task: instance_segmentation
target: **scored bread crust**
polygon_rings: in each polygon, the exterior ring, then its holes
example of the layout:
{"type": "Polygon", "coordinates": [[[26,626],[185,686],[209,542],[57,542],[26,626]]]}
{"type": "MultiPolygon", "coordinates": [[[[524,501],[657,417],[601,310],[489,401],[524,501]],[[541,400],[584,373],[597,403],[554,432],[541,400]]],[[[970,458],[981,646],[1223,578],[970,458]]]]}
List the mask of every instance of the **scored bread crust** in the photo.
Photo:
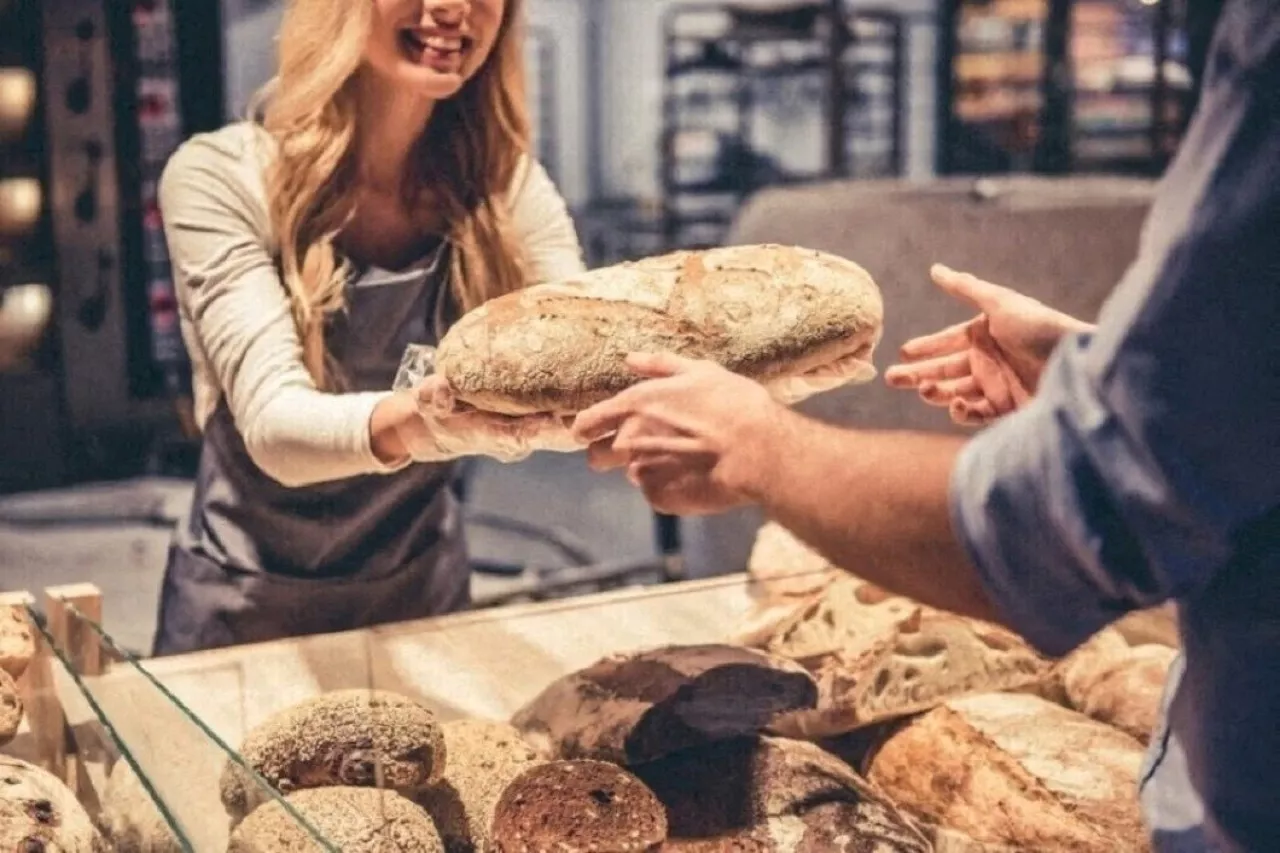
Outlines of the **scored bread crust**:
{"type": "Polygon", "coordinates": [[[492,300],[464,315],[442,339],[436,352],[436,365],[459,401],[481,410],[516,415],[539,413],[572,414],[610,397],[639,381],[624,363],[628,353],[667,351],[691,358],[712,360],[731,370],[767,384],[800,376],[844,359],[841,378],[824,380],[827,385],[869,381],[876,374],[870,360],[883,331],[883,302],[876,284],[861,266],[831,254],[789,246],[749,245],[679,252],[594,270],[565,282],[537,285],[492,300]]]}
{"type": "Polygon", "coordinates": [[[953,700],[903,724],[872,753],[866,765],[866,777],[899,805],[920,819],[948,848],[993,851],[1053,850],[1065,853],[1134,853],[1150,849],[1136,794],[1144,750],[1138,742],[1116,729],[1032,695],[1013,693],[990,693],[953,700]]]}
{"type": "Polygon", "coordinates": [[[609,656],[586,668],[556,680],[513,716],[512,723],[544,758],[605,760],[625,765],[651,760],[697,744],[760,733],[782,714],[816,707],[818,690],[812,676],[797,664],[758,651],[733,646],[711,644],[667,647],[609,656]]]}

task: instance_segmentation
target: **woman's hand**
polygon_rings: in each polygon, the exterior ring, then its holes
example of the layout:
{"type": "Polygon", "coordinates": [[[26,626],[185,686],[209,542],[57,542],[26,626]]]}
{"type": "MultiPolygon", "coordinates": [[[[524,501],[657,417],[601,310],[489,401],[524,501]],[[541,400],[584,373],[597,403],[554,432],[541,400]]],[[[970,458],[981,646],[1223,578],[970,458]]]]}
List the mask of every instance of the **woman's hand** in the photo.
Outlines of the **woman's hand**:
{"type": "Polygon", "coordinates": [[[930,275],[942,290],[973,305],[980,313],[971,320],[907,342],[900,351],[904,363],[889,368],[884,375],[888,384],[898,388],[915,388],[926,403],[947,408],[953,421],[963,425],[982,426],[1021,406],[1034,395],[1041,373],[1058,342],[1067,334],[1089,330],[1093,327],[1017,292],[935,264],[930,275]]]}
{"type": "Polygon", "coordinates": [[[548,415],[508,416],[476,410],[457,401],[443,378],[437,375],[426,378],[414,391],[397,392],[376,408],[371,429],[375,454],[387,464],[408,459],[420,462],[443,461],[470,455],[484,455],[506,462],[520,461],[533,453],[535,438],[539,447],[572,443],[567,421],[548,415]]]}

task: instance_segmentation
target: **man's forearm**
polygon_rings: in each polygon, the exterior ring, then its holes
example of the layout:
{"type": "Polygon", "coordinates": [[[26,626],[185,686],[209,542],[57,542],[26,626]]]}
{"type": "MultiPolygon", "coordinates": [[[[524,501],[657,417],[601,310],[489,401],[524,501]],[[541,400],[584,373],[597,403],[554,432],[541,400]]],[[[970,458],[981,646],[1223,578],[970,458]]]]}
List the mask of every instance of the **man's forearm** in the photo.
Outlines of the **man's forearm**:
{"type": "Polygon", "coordinates": [[[905,432],[873,432],[839,429],[787,411],[771,432],[777,464],[764,474],[754,497],[767,513],[838,566],[894,592],[938,608],[995,621],[994,610],[954,531],[949,514],[948,487],[953,466],[965,440],[956,437],[905,432]]]}

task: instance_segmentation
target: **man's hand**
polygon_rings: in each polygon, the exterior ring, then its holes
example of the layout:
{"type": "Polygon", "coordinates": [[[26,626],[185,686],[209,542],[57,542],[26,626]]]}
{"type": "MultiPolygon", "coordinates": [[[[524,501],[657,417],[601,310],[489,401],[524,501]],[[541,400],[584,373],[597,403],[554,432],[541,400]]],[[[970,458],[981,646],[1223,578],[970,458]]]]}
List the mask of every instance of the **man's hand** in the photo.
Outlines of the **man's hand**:
{"type": "Polygon", "coordinates": [[[930,270],[934,282],[948,293],[973,305],[980,313],[971,320],[905,343],[900,354],[905,363],[887,369],[886,382],[896,388],[915,388],[927,403],[948,408],[951,417],[957,424],[982,426],[1021,406],[1034,395],[1043,369],[1058,342],[1067,334],[1092,329],[1090,325],[1048,307],[1030,297],[937,264],[930,270]]]}
{"type": "Polygon", "coordinates": [[[647,380],[579,414],[572,429],[576,439],[590,443],[589,460],[597,470],[626,466],[629,479],[643,490],[647,500],[657,511],[680,515],[710,514],[754,502],[778,454],[787,418],[794,417],[759,384],[708,361],[694,361],[670,354],[634,354],[628,358],[628,367],[647,380]]]}

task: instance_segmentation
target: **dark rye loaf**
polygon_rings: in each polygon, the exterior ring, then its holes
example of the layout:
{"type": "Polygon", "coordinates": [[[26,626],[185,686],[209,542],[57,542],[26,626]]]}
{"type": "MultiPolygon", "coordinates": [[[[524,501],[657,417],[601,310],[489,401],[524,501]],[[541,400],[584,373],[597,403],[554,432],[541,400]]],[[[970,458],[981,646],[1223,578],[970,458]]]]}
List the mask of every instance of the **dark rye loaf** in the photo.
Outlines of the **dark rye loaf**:
{"type": "Polygon", "coordinates": [[[653,759],[694,745],[760,733],[785,713],[816,707],[818,690],[813,678],[799,665],[761,652],[734,646],[713,644],[666,647],[610,656],[557,680],[512,717],[512,724],[546,758],[604,760],[626,765],[653,759]]]}
{"type": "Polygon", "coordinates": [[[879,290],[867,272],[855,263],[831,254],[787,246],[751,245],[679,252],[594,270],[564,282],[538,285],[494,299],[466,314],[442,339],[436,353],[436,366],[460,401],[481,410],[517,415],[548,412],[568,416],[610,397],[638,381],[624,363],[628,352],[670,351],[688,357],[710,360],[771,386],[787,400],[875,377],[872,356],[883,326],[883,304],[879,290]],[[792,380],[803,376],[810,381],[800,393],[792,380]]]}

